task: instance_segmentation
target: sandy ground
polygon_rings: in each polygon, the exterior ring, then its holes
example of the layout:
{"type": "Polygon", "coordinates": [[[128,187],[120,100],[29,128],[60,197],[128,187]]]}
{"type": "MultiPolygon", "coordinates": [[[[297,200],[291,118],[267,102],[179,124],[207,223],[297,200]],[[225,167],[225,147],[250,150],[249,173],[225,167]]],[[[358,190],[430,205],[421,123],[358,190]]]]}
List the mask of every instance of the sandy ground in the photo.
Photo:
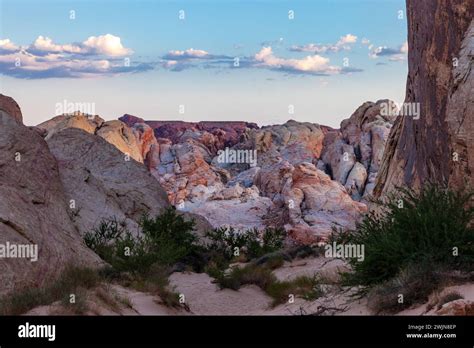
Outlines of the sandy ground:
{"type": "MultiPolygon", "coordinates": [[[[88,291],[86,304],[88,309],[84,314],[87,315],[176,315],[185,314],[187,311],[174,309],[160,304],[160,298],[149,294],[137,291],[117,285],[109,285],[106,290],[108,295],[110,295],[110,299],[106,301],[96,296],[95,291],[96,289],[88,291]],[[123,300],[128,303],[126,304],[116,300],[116,295],[123,300]]],[[[75,314],[66,308],[59,301],[50,305],[37,307],[25,314],[27,315],[73,315],[75,314]]]]}
{"type": "Polygon", "coordinates": [[[266,310],[269,306],[271,302],[271,298],[264,293],[259,287],[252,285],[241,287],[238,292],[230,289],[224,289],[220,290],[216,284],[212,283],[212,279],[208,275],[203,273],[200,274],[188,272],[190,273],[175,273],[170,276],[170,283],[175,291],[185,296],[185,300],[193,314],[202,315],[254,315],[266,310]]]}
{"type": "MultiPolygon", "coordinates": [[[[307,315],[311,314],[320,315],[370,315],[366,298],[359,299],[353,295],[357,289],[337,286],[340,271],[348,269],[342,260],[317,257],[286,262],[279,268],[273,271],[274,275],[280,280],[290,280],[302,275],[311,276],[315,275],[323,279],[323,286],[324,296],[313,301],[306,301],[300,298],[296,298],[293,303],[286,303],[275,307],[271,307],[272,299],[258,287],[253,285],[242,286],[238,291],[227,289],[220,289],[206,273],[178,272],[172,274],[169,279],[171,289],[182,295],[189,310],[170,308],[162,304],[159,297],[117,285],[104,285],[110,298],[115,299],[111,301],[97,295],[96,289],[90,291],[87,303],[88,310],[85,315],[307,315]]],[[[41,315],[70,314],[59,301],[51,305],[38,307],[28,312],[27,315],[41,315]]],[[[439,292],[440,294],[455,291],[462,295],[466,300],[474,301],[474,282],[466,284],[446,287],[439,292]]],[[[428,302],[402,311],[397,315],[435,315],[436,308],[427,312],[428,302]]]]}

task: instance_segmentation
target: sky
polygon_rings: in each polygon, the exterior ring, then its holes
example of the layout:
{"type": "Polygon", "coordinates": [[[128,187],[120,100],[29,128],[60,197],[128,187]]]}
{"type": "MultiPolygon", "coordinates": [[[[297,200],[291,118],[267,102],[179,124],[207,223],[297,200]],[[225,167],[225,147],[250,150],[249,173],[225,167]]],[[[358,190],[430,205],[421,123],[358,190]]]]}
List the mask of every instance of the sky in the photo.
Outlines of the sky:
{"type": "Polygon", "coordinates": [[[16,99],[22,109],[25,125],[35,125],[74,107],[93,112],[108,120],[117,118],[127,113],[149,120],[178,120],[193,121],[210,120],[255,122],[261,125],[282,123],[290,119],[338,127],[342,120],[349,117],[362,102],[388,98],[400,103],[404,100],[407,69],[407,26],[404,0],[88,0],[0,0],[0,92],[16,99]]]}

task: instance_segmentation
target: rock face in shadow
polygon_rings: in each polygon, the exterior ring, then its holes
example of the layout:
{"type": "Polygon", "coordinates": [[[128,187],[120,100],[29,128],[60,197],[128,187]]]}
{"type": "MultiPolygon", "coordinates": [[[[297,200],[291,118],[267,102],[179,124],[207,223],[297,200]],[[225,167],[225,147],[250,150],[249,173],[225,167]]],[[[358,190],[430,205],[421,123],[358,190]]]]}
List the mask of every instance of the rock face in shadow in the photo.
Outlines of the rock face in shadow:
{"type": "MultiPolygon", "coordinates": [[[[13,116],[1,111],[0,116],[0,242],[4,253],[8,249],[7,242],[11,245],[38,245],[38,261],[32,262],[27,258],[0,257],[0,294],[11,291],[18,287],[44,285],[57,276],[67,264],[94,266],[101,264],[100,259],[89,249],[84,244],[68,213],[68,201],[62,186],[56,160],[50,152],[47,144],[37,132],[21,124],[21,113],[13,116]]],[[[1,110],[10,110],[4,103],[5,99],[1,97],[1,110]]]]}
{"type": "Polygon", "coordinates": [[[473,186],[473,128],[474,119],[473,96],[473,34],[474,2],[470,0],[447,0],[429,1],[407,0],[408,32],[408,60],[409,68],[405,103],[420,103],[420,118],[415,120],[412,114],[399,117],[391,131],[374,192],[377,197],[392,190],[397,186],[408,186],[416,188],[428,181],[445,184],[449,184],[452,188],[463,188],[466,184],[473,186]]]}
{"type": "Polygon", "coordinates": [[[4,112],[14,118],[19,124],[23,124],[23,119],[20,107],[14,99],[10,97],[0,94],[0,112],[4,112]]]}
{"type": "Polygon", "coordinates": [[[75,207],[71,211],[74,222],[81,234],[86,232],[97,226],[101,219],[115,217],[119,221],[125,221],[131,230],[137,230],[137,223],[144,213],[149,213],[153,217],[169,205],[166,193],[161,187],[158,182],[149,172],[144,165],[128,157],[113,145],[100,137],[88,133],[80,129],[70,128],[56,133],[47,141],[51,152],[58,162],[60,176],[68,201],[74,200],[75,207]]]}

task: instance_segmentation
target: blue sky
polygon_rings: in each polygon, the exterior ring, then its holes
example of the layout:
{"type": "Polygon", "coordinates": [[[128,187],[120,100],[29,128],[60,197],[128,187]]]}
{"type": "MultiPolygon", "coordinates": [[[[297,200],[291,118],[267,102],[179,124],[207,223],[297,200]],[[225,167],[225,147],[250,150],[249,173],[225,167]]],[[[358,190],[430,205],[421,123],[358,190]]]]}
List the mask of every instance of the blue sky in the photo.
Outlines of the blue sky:
{"type": "Polygon", "coordinates": [[[403,101],[407,69],[406,52],[406,23],[405,4],[403,0],[345,0],[307,1],[249,0],[115,1],[97,0],[65,1],[1,0],[0,31],[0,74],[1,92],[12,96],[21,104],[26,124],[36,124],[54,116],[57,104],[66,101],[76,103],[93,103],[98,114],[107,119],[114,119],[127,112],[148,119],[221,120],[245,120],[263,124],[280,123],[290,119],[319,123],[337,127],[342,119],[347,118],[363,101],[390,98],[398,102],[403,101]],[[185,105],[184,114],[179,113],[180,105],[185,105]]]}

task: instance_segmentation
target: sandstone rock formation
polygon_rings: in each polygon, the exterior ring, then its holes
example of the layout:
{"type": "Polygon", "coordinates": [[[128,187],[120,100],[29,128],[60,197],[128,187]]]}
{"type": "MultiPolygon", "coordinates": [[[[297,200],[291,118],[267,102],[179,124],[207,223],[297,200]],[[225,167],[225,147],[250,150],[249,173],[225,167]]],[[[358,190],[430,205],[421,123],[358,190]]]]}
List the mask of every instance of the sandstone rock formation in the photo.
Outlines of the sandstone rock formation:
{"type": "Polygon", "coordinates": [[[311,163],[303,162],[293,166],[288,161],[283,161],[259,171],[256,178],[256,185],[271,198],[277,210],[268,215],[274,220],[270,224],[283,224],[293,239],[304,244],[310,244],[323,240],[331,234],[333,227],[353,228],[355,223],[366,210],[365,204],[352,200],[342,185],[317,168],[311,163]]]}
{"type": "Polygon", "coordinates": [[[165,207],[169,206],[166,193],[161,187],[155,178],[149,173],[144,165],[128,157],[117,148],[100,137],[88,133],[80,129],[70,128],[56,133],[47,140],[51,152],[58,162],[60,176],[68,202],[72,202],[71,214],[76,225],[82,234],[97,226],[101,219],[114,217],[119,221],[125,221],[132,231],[136,230],[138,221],[144,213],[149,213],[153,216],[160,213],[165,207]]]}
{"type": "Polygon", "coordinates": [[[21,124],[23,123],[23,119],[21,111],[19,106],[15,100],[13,98],[0,94],[0,112],[3,112],[9,115],[19,123],[21,124]]]}
{"type": "Polygon", "coordinates": [[[79,113],[75,114],[69,114],[59,115],[36,126],[37,127],[46,131],[46,139],[50,138],[56,133],[64,129],[71,128],[78,128],[83,130],[89,133],[94,134],[98,128],[102,126],[105,121],[97,115],[89,115],[79,113]]]}
{"type": "Polygon", "coordinates": [[[285,124],[268,126],[257,130],[250,130],[247,136],[248,140],[244,142],[244,144],[237,148],[248,149],[253,149],[257,150],[258,160],[258,166],[270,164],[281,159],[288,161],[293,164],[301,162],[312,162],[315,158],[319,158],[323,147],[324,131],[318,124],[307,123],[303,123],[292,120],[288,120],[285,124]]]}
{"type": "Polygon", "coordinates": [[[76,114],[60,115],[53,118],[38,125],[37,128],[46,131],[45,139],[48,140],[55,134],[65,129],[72,128],[76,128],[81,129],[91,134],[96,134],[103,138],[115,146],[121,151],[137,161],[144,162],[143,152],[147,153],[146,150],[147,145],[143,145],[142,142],[147,140],[142,137],[139,123],[137,126],[136,131],[134,131],[121,121],[114,120],[110,121],[105,121],[97,115],[87,115],[78,113],[76,114]]]}
{"type": "Polygon", "coordinates": [[[154,165],[149,165],[150,171],[158,180],[168,193],[168,196],[172,204],[177,204],[188,199],[191,200],[202,200],[207,198],[214,192],[223,188],[223,179],[226,180],[227,174],[221,169],[215,167],[210,164],[212,157],[208,149],[200,143],[190,139],[183,143],[173,144],[167,139],[159,139],[159,146],[153,147],[150,156],[154,165]]]}
{"type": "Polygon", "coordinates": [[[421,111],[420,119],[414,119],[413,115],[405,115],[398,118],[391,132],[374,193],[378,197],[392,190],[397,186],[407,185],[415,188],[428,181],[450,185],[454,188],[463,188],[467,185],[473,187],[473,126],[474,120],[473,95],[473,71],[472,66],[474,2],[467,0],[453,0],[425,1],[407,0],[408,32],[408,58],[409,68],[405,103],[419,103],[421,111]]]}
{"type": "MultiPolygon", "coordinates": [[[[0,294],[6,293],[18,287],[31,286],[40,286],[47,283],[59,274],[67,264],[95,266],[101,263],[100,259],[89,249],[84,244],[68,213],[68,201],[62,186],[56,160],[50,152],[44,139],[36,132],[21,124],[21,113],[18,108],[14,117],[6,112],[0,112],[0,244],[6,249],[6,243],[13,245],[38,245],[38,260],[33,262],[25,258],[0,258],[0,294]]],[[[11,100],[0,97],[0,110],[11,110],[11,100]]]]}
{"type": "Polygon", "coordinates": [[[243,189],[239,184],[231,187],[225,188],[207,199],[207,200],[196,203],[190,202],[185,204],[185,209],[206,218],[213,227],[217,227],[230,226],[238,230],[245,231],[252,228],[262,229],[266,227],[265,217],[273,206],[271,199],[260,196],[258,190],[255,186],[243,189]]]}
{"type": "Polygon", "coordinates": [[[135,160],[143,163],[143,158],[142,154],[143,150],[139,144],[136,134],[125,124],[122,121],[115,120],[105,122],[102,126],[97,129],[95,133],[99,136],[103,138],[108,142],[113,145],[123,153],[128,155],[135,160]]]}
{"type": "Polygon", "coordinates": [[[344,185],[351,197],[356,200],[360,200],[371,195],[380,166],[386,142],[391,128],[396,116],[389,112],[393,107],[393,102],[389,100],[380,100],[375,103],[371,102],[365,102],[352,114],[350,118],[342,121],[340,130],[329,131],[325,137],[320,166],[335,180],[344,185]]]}
{"type": "Polygon", "coordinates": [[[147,121],[132,115],[126,114],[118,119],[131,127],[137,123],[145,123],[154,130],[156,138],[165,138],[171,140],[172,144],[184,142],[190,137],[195,139],[198,138],[202,144],[206,145],[214,156],[217,150],[232,146],[239,142],[242,134],[248,129],[256,129],[259,127],[255,123],[243,122],[224,121],[218,122],[208,121],[196,122],[174,121],[147,121]]]}
{"type": "Polygon", "coordinates": [[[390,101],[381,100],[376,103],[366,102],[347,120],[343,121],[340,130],[309,123],[302,123],[291,120],[282,125],[274,125],[261,128],[248,128],[240,132],[240,141],[225,149],[237,152],[256,151],[256,163],[240,163],[221,161],[220,152],[226,144],[217,132],[226,132],[220,128],[211,133],[202,126],[208,123],[191,124],[186,122],[145,121],[134,116],[126,115],[120,119],[133,127],[151,126],[160,137],[148,142],[145,164],[167,192],[169,200],[181,210],[204,216],[214,227],[231,225],[239,229],[270,226],[284,226],[297,241],[311,243],[326,238],[331,232],[333,227],[352,227],[365,210],[365,205],[353,201],[365,198],[371,193],[383,153],[384,145],[394,118],[381,112],[384,103],[391,105],[390,101]],[[288,203],[293,200],[294,207],[289,208],[288,203]],[[345,155],[350,154],[346,162],[345,155]]]}

